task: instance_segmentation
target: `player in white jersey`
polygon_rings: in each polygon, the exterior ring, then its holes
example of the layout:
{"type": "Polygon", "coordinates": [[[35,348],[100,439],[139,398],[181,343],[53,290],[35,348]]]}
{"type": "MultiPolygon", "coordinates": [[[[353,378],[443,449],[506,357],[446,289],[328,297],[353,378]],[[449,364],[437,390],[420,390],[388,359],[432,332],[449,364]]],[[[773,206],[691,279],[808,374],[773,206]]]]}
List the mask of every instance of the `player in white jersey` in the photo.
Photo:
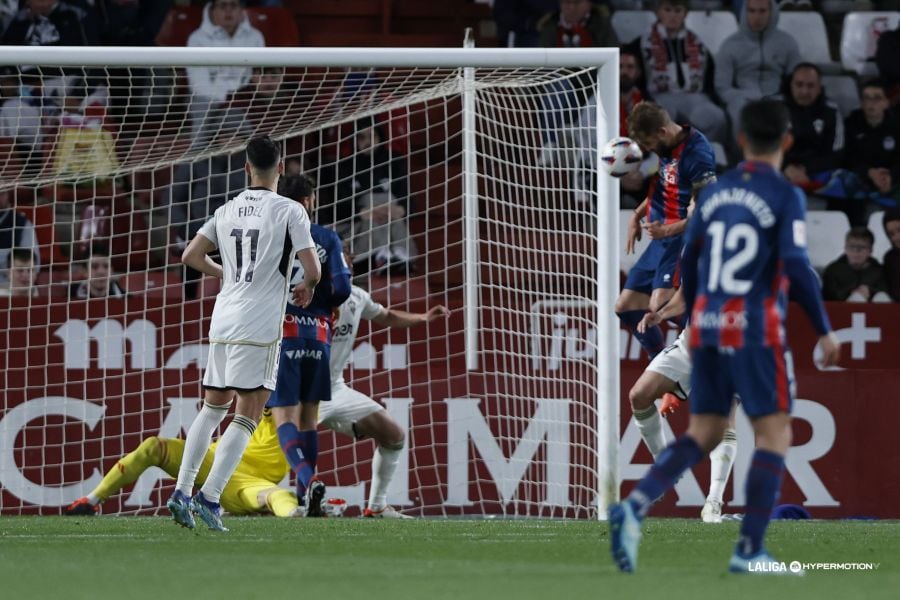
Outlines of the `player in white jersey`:
{"type": "Polygon", "coordinates": [[[332,430],[358,439],[371,438],[378,444],[373,459],[371,488],[364,516],[372,518],[407,518],[386,503],[387,490],[396,469],[405,440],[405,433],[389,414],[382,405],[345,384],[343,373],[349,363],[361,319],[366,319],[387,327],[407,328],[448,316],[449,312],[444,306],[438,305],[423,313],[414,313],[388,308],[373,300],[367,291],[353,285],[350,297],[340,306],[339,315],[335,321],[331,347],[332,401],[320,403],[318,423],[332,430]]]}
{"type": "MultiPolygon", "coordinates": [[[[629,392],[629,400],[632,406],[633,418],[643,439],[655,461],[668,444],[663,433],[660,415],[664,411],[657,411],[654,402],[658,398],[673,394],[680,400],[686,400],[691,392],[691,376],[692,364],[687,345],[685,328],[673,344],[656,355],[629,392]]],[[[710,454],[711,472],[709,492],[701,512],[701,519],[707,523],[720,523],[722,519],[722,510],[724,491],[736,457],[737,441],[733,410],[722,441],[710,454]]],[[[680,316],[685,310],[683,295],[680,287],[668,303],[656,312],[648,312],[637,326],[638,330],[658,325],[664,321],[680,316]]]]}
{"type": "Polygon", "coordinates": [[[193,529],[195,513],[213,530],[226,531],[221,521],[219,500],[255,429],[275,382],[284,314],[289,292],[290,267],[296,254],[305,270],[304,280],[293,288],[293,300],[297,305],[308,306],[321,275],[307,213],[299,203],[279,195],[275,191],[284,166],[278,145],[265,135],[249,140],[245,169],[250,177],[250,187],[214,212],[183,252],[182,263],[208,275],[222,279],[222,288],[216,299],[209,332],[209,358],[203,381],[205,391],[203,408],[193,422],[187,436],[175,492],[167,504],[176,522],[193,529]],[[235,416],[221,437],[212,467],[200,491],[191,498],[194,483],[212,434],[224,418],[236,396],[235,416]],[[207,255],[218,248],[223,264],[217,264],[207,255]]]}

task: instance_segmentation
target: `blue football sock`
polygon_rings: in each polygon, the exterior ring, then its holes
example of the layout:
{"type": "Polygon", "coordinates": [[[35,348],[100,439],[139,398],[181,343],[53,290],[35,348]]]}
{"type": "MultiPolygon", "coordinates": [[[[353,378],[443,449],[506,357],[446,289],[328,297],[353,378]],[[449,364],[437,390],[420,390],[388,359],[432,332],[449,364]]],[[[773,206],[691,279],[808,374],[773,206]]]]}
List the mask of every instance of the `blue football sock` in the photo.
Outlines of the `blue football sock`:
{"type": "Polygon", "coordinates": [[[301,432],[294,423],[283,423],[277,430],[280,445],[295,477],[298,493],[298,498],[302,499],[309,482],[315,471],[315,462],[318,451],[318,439],[315,431],[301,432]],[[313,434],[313,449],[314,455],[310,461],[308,434],[313,434]]]}
{"type": "Polygon", "coordinates": [[[784,457],[766,450],[757,449],[753,455],[749,472],[746,481],[746,514],[742,522],[740,532],[741,536],[737,546],[737,551],[740,556],[748,557],[760,551],[763,547],[763,540],[774,506],[779,494],[784,468],[784,457]]]}
{"type": "Polygon", "coordinates": [[[318,449],[318,435],[316,430],[309,431],[299,431],[301,441],[300,446],[305,456],[305,463],[296,475],[296,488],[299,499],[304,496],[311,480],[314,476],[316,472],[318,449]]]}
{"type": "Polygon", "coordinates": [[[667,491],[673,487],[681,474],[701,460],[705,453],[691,436],[683,435],[677,439],[664,450],[648,473],[637,485],[627,498],[637,516],[642,519],[647,513],[651,505],[659,499],[667,491]]]}
{"type": "Polygon", "coordinates": [[[657,326],[650,328],[643,334],[638,332],[636,328],[644,316],[649,311],[643,310],[631,310],[616,313],[622,322],[640,343],[651,359],[664,349],[664,339],[661,328],[657,326]]]}

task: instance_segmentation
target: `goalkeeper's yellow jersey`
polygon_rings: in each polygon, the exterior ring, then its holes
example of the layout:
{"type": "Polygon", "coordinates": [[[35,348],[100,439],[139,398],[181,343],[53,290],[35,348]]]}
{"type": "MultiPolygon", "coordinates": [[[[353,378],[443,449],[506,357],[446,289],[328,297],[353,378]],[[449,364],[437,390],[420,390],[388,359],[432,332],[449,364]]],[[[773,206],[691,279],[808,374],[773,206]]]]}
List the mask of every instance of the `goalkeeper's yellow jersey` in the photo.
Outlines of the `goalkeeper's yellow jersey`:
{"type": "Polygon", "coordinates": [[[280,483],[290,471],[290,467],[281,449],[274,420],[269,409],[265,409],[262,419],[256,429],[235,471],[266,480],[276,484],[280,483]]]}

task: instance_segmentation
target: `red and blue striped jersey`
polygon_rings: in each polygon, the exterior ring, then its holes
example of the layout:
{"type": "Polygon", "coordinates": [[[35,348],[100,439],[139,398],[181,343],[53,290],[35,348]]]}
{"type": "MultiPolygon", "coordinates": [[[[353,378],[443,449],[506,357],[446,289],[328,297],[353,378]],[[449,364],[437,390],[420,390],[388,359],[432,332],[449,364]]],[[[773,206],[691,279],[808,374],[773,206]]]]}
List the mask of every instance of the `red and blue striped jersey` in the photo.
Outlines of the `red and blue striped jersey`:
{"type": "MultiPolygon", "coordinates": [[[[344,302],[349,295],[351,289],[349,268],[343,257],[341,239],[335,232],[319,225],[311,224],[310,231],[321,265],[321,279],[315,290],[312,302],[305,309],[288,302],[284,319],[283,337],[287,338],[296,337],[330,343],[333,325],[332,320],[332,310],[344,302]]],[[[303,268],[295,257],[291,279],[291,287],[303,281],[303,268]]]]}
{"type": "Polygon", "coordinates": [[[691,316],[690,347],[779,347],[785,344],[784,321],[786,316],[788,281],[782,264],[789,258],[800,258],[807,262],[804,199],[803,194],[770,165],[759,162],[744,162],[702,190],[685,234],[686,260],[696,257],[696,265],[682,264],[683,268],[696,268],[696,295],[691,316]]]}
{"type": "Polygon", "coordinates": [[[715,168],[716,164],[713,149],[705,136],[699,131],[689,126],[683,126],[688,133],[684,140],[664,155],[659,156],[659,170],[657,176],[652,179],[648,193],[647,214],[648,222],[662,222],[666,224],[679,221],[687,217],[687,212],[694,189],[701,187],[714,180],[716,173],[715,168]]]}

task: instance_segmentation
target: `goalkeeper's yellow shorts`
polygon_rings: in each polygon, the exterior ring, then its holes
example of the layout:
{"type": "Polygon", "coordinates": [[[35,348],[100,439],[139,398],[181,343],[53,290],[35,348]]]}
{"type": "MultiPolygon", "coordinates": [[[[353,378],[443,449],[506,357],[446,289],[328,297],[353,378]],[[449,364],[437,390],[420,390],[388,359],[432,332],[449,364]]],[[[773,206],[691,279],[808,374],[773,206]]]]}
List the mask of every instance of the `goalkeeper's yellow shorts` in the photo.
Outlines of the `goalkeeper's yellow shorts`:
{"type": "MultiPolygon", "coordinates": [[[[241,468],[245,466],[240,463],[223,491],[220,502],[224,510],[232,514],[242,515],[269,511],[265,502],[260,502],[260,497],[263,492],[277,488],[272,482],[249,473],[241,468]]],[[[182,439],[159,438],[162,458],[160,466],[170,477],[176,480],[182,459],[185,443],[182,439]]],[[[214,453],[211,448],[205,455],[197,476],[196,486],[203,485],[213,463],[214,453]]]]}

